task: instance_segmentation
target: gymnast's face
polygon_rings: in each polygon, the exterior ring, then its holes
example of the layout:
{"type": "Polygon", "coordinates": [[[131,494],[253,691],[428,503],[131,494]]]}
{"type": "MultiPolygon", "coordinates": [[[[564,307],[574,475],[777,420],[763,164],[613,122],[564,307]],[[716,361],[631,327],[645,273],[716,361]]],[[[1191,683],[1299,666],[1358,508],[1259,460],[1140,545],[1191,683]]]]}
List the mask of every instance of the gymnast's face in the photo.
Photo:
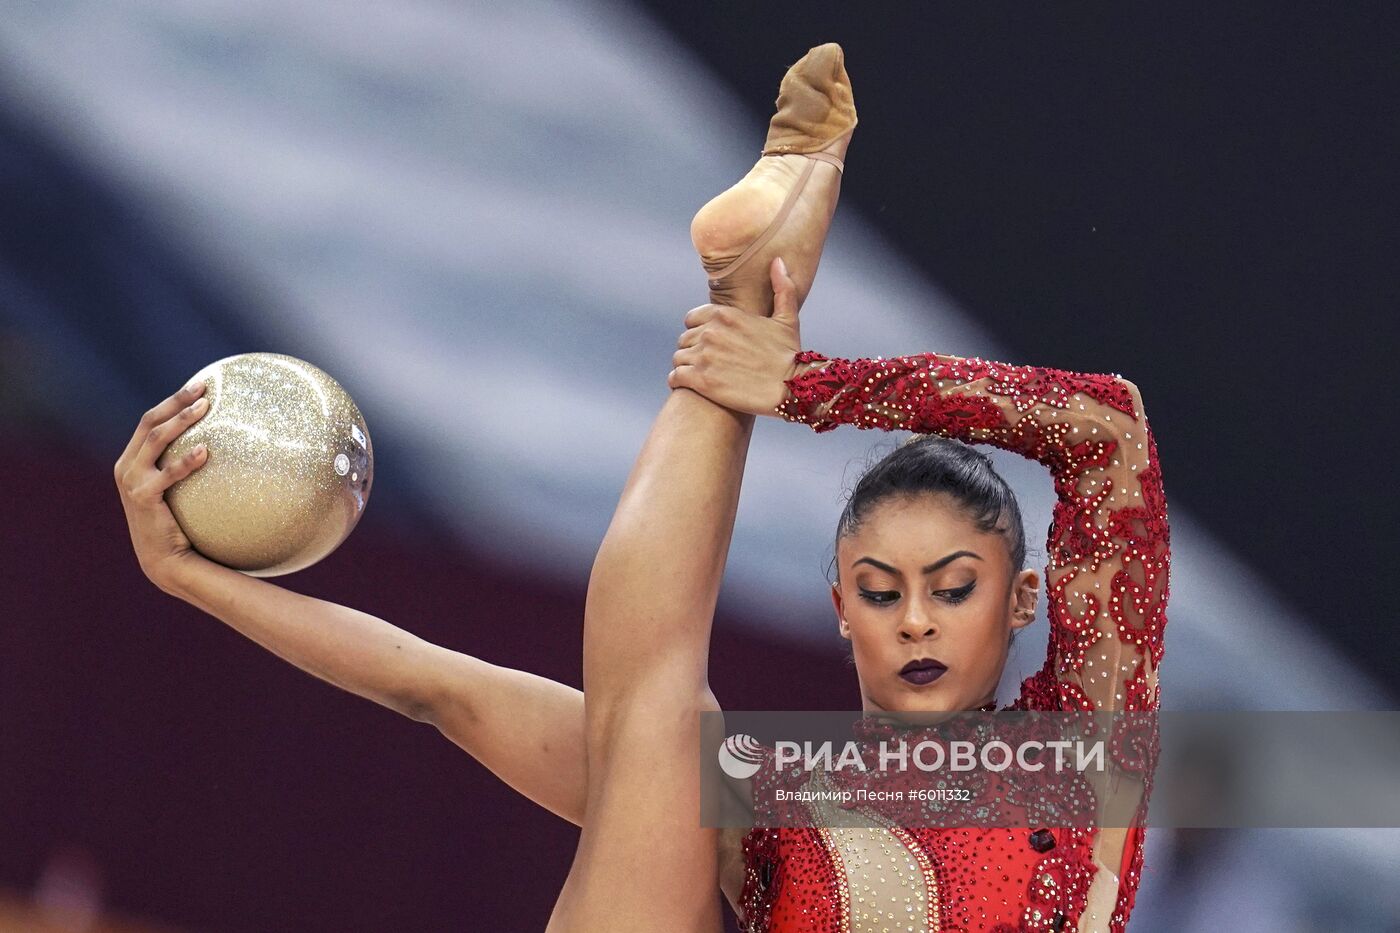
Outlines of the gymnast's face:
{"type": "Polygon", "coordinates": [[[949,498],[940,494],[888,497],[871,508],[855,532],[840,538],[837,548],[838,581],[831,590],[840,632],[852,646],[865,711],[968,711],[992,701],[1007,658],[1011,632],[1032,622],[1039,583],[1037,571],[1013,569],[1005,536],[983,531],[949,498]]]}

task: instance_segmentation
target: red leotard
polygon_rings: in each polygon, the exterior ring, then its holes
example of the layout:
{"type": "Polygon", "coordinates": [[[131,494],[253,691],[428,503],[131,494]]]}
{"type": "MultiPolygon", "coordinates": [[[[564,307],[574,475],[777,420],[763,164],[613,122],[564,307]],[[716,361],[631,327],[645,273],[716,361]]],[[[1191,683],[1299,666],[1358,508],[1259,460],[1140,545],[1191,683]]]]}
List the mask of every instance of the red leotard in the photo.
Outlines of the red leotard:
{"type": "MultiPolygon", "coordinates": [[[[786,382],[790,393],[777,413],[824,432],[840,425],[931,433],[1011,450],[1045,464],[1052,473],[1057,497],[1047,545],[1050,641],[1046,665],[1026,680],[1012,710],[1156,710],[1168,594],[1169,528],[1155,445],[1135,386],[1118,376],[1085,374],[936,354],[856,360],[833,359],[805,350],[797,355],[799,374],[786,382]]],[[[1095,853],[1095,830],[1055,829],[1052,840],[1024,829],[888,828],[883,829],[755,828],[744,839],[745,877],[740,903],[748,930],[774,933],[877,930],[986,931],[1123,930],[1131,910],[1142,866],[1142,828],[1129,829],[1122,852],[1095,853]],[[1088,906],[1089,888],[1103,863],[1119,876],[1109,916],[1094,915],[1088,906]]]]}

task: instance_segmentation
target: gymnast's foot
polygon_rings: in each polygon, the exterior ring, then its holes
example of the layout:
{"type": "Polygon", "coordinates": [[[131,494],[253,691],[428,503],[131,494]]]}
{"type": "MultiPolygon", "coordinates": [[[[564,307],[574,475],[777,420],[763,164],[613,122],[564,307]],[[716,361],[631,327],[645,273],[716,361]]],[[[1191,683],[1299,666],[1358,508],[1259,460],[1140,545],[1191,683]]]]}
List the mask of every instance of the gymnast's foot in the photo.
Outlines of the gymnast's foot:
{"type": "Polygon", "coordinates": [[[702,207],[692,220],[691,238],[710,280],[710,301],[767,316],[772,314],[773,297],[768,268],[773,258],[781,255],[797,287],[799,306],[811,288],[839,193],[842,163],[857,119],[841,46],[830,42],[812,49],[784,75],[762,156],[745,177],[702,207]]]}

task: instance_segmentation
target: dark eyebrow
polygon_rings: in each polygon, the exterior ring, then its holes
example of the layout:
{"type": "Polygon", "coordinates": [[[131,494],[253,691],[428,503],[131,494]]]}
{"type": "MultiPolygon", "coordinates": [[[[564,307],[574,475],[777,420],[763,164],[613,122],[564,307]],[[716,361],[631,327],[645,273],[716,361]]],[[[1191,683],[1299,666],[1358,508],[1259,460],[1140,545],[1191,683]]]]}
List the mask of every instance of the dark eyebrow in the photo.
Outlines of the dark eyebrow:
{"type": "MultiPolygon", "coordinates": [[[[929,574],[941,568],[957,558],[966,556],[978,560],[982,560],[981,556],[968,550],[958,550],[922,568],[921,574],[929,574]]],[[[896,568],[870,557],[863,557],[853,562],[853,566],[863,563],[869,564],[877,568],[897,576],[901,574],[896,568]]]]}

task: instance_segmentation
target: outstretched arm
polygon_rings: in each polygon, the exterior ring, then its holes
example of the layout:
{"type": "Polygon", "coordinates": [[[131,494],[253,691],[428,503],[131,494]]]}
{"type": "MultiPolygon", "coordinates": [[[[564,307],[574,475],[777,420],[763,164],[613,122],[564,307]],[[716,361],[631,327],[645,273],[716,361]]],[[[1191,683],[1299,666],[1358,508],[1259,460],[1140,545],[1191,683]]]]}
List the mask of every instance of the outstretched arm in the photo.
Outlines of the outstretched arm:
{"type": "Polygon", "coordinates": [[[200,558],[185,563],[163,589],[213,616],[305,672],[423,723],[430,723],[516,791],[572,823],[583,825],[586,788],[583,693],[575,688],[526,672],[506,668],[435,645],[368,613],[295,592],[200,558]]]}
{"type": "Polygon", "coordinates": [[[204,414],[201,383],[172,395],[146,413],[113,469],[136,556],[143,572],[158,588],[197,606],[306,672],[420,721],[430,722],[513,788],[553,812],[577,824],[582,824],[586,781],[582,693],[577,690],[528,673],[506,669],[431,644],[366,613],[297,593],[212,562],[195,552],[164,501],[164,491],[205,463],[200,449],[159,469],[155,463],[168,444],[204,414]]]}

